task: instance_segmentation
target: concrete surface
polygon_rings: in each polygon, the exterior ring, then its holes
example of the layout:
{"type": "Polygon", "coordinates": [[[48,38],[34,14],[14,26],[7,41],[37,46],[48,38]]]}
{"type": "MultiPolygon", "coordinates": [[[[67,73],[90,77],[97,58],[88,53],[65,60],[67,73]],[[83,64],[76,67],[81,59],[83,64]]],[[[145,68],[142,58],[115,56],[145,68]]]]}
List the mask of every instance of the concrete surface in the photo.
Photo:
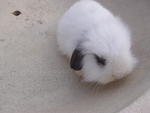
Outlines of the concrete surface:
{"type": "Polygon", "coordinates": [[[148,91],[138,99],[132,104],[124,109],[120,112],[118,113],[149,113],[150,111],[150,90],[148,91]]]}
{"type": "Polygon", "coordinates": [[[100,2],[114,13],[121,16],[126,23],[129,24],[133,34],[133,48],[135,55],[139,58],[140,62],[131,76],[123,80],[104,86],[98,87],[92,84],[81,84],[79,79],[73,71],[69,68],[68,61],[58,52],[56,42],[56,33],[57,23],[62,14],[77,0],[1,0],[0,3],[0,113],[116,113],[133,102],[147,90],[149,89],[150,83],[149,81],[150,77],[150,38],[150,0],[97,0],[100,2]],[[22,14],[18,16],[15,16],[11,13],[16,10],[20,10],[22,14]]]}

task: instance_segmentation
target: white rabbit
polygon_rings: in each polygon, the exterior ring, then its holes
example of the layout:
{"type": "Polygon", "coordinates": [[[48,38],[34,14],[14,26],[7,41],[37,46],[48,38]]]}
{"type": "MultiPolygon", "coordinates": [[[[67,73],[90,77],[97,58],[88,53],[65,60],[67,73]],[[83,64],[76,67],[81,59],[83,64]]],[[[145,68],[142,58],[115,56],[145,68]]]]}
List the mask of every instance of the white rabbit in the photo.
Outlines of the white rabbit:
{"type": "Polygon", "coordinates": [[[80,0],[71,7],[65,14],[60,21],[58,28],[58,35],[57,39],[59,48],[63,54],[67,56],[70,60],[70,67],[76,71],[82,72],[84,81],[91,82],[97,82],[101,84],[105,84],[128,75],[133,69],[135,67],[137,60],[133,55],[131,51],[131,44],[130,33],[128,28],[119,18],[115,16],[109,11],[100,4],[93,0],[80,0]]]}

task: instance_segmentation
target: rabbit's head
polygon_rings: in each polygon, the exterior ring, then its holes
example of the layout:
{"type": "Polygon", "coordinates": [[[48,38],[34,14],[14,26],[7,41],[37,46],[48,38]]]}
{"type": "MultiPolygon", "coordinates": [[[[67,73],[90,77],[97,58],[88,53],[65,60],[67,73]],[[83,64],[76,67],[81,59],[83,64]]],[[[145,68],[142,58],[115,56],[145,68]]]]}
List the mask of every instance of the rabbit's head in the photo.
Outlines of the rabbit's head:
{"type": "Polygon", "coordinates": [[[128,75],[133,69],[136,63],[136,60],[132,54],[130,48],[130,46],[126,45],[124,45],[129,43],[130,42],[124,42],[122,43],[126,43],[119,47],[111,42],[109,42],[105,43],[105,41],[93,40],[94,39],[90,40],[82,41],[74,50],[72,54],[70,64],[71,68],[75,70],[76,71],[81,71],[83,74],[83,81],[92,82],[96,82],[104,84],[108,83],[117,79],[123,78],[123,77],[128,75]]]}

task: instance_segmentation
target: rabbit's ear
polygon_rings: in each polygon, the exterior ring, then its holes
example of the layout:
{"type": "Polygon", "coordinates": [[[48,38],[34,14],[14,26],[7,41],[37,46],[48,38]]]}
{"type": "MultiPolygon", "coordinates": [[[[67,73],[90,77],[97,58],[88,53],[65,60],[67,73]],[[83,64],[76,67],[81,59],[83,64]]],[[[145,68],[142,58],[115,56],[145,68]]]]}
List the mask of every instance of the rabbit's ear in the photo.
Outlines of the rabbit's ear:
{"type": "Polygon", "coordinates": [[[73,52],[70,63],[70,67],[75,70],[78,71],[82,69],[82,62],[84,55],[83,56],[81,48],[77,48],[79,49],[75,49],[73,52]]]}

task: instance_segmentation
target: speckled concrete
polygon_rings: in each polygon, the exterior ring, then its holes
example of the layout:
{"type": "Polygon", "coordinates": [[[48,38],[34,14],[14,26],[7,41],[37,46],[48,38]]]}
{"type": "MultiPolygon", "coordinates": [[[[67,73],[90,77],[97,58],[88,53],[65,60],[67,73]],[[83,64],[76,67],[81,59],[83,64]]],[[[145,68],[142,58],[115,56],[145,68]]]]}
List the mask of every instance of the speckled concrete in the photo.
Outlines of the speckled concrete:
{"type": "Polygon", "coordinates": [[[68,61],[61,55],[57,49],[56,38],[57,23],[59,19],[63,14],[76,0],[0,0],[0,113],[114,113],[118,112],[133,102],[147,90],[149,89],[150,83],[150,33],[150,0],[97,0],[117,15],[120,15],[123,19],[131,28],[133,36],[133,51],[140,61],[137,67],[132,74],[132,76],[118,82],[113,83],[106,86],[97,87],[92,84],[86,84],[80,83],[79,79],[73,71],[69,68],[68,61]],[[12,13],[16,10],[22,11],[19,16],[14,16],[12,13]]]}

